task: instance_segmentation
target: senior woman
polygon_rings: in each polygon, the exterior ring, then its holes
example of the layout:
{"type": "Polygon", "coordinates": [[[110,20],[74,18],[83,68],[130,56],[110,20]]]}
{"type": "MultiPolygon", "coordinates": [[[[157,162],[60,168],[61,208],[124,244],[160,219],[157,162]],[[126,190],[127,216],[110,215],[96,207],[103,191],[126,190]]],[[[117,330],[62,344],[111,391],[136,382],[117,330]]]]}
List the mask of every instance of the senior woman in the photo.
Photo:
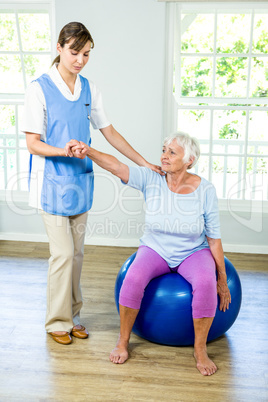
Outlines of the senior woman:
{"type": "Polygon", "coordinates": [[[220,297],[220,310],[227,311],[231,298],[227,283],[223,251],[220,236],[220,227],[216,192],[214,186],[205,179],[187,171],[196,164],[200,154],[198,141],[181,131],[165,139],[161,159],[161,168],[165,172],[163,176],[145,167],[130,167],[122,163],[112,156],[97,151],[81,142],[72,148],[74,155],[80,158],[87,156],[97,164],[120,178],[122,182],[143,192],[146,203],[146,229],[140,241],[140,246],[122,285],[119,299],[120,319],[120,334],[116,345],[110,355],[110,360],[114,363],[124,363],[128,358],[128,348],[131,331],[140,308],[145,289],[151,279],[174,270],[191,284],[193,291],[192,312],[195,336],[194,349],[194,355],[198,369],[202,375],[211,375],[215,373],[217,368],[214,362],[208,357],[206,345],[208,333],[213,321],[217,306],[217,292],[220,297]]]}

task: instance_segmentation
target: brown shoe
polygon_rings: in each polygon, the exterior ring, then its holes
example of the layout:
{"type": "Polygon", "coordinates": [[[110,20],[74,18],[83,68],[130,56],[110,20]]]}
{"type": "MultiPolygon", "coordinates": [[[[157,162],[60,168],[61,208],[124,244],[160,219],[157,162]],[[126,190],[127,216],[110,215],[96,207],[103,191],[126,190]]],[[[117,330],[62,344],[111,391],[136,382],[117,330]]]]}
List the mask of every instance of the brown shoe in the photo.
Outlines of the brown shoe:
{"type": "Polygon", "coordinates": [[[72,343],[72,338],[68,332],[67,332],[62,335],[57,334],[52,332],[49,333],[55,342],[62,344],[67,345],[71,343],[72,343]]]}
{"type": "Polygon", "coordinates": [[[77,329],[74,327],[71,332],[71,336],[72,335],[75,337],[82,339],[88,338],[89,334],[86,328],[81,325],[78,326],[81,328],[77,329]]]}

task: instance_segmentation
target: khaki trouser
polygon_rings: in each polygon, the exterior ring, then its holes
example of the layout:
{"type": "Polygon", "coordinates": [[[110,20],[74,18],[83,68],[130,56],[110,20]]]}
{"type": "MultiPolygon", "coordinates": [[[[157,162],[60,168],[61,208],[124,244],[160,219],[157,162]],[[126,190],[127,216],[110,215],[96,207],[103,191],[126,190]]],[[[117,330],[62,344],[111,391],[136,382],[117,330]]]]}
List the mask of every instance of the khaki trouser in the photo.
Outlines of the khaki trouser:
{"type": "Polygon", "coordinates": [[[84,251],[84,240],[86,228],[87,216],[87,212],[79,215],[67,217],[56,215],[52,215],[42,211],[41,213],[49,240],[50,254],[47,287],[47,303],[46,322],[45,327],[47,332],[62,331],[70,332],[75,325],[79,325],[80,321],[80,312],[83,303],[80,282],[84,251]]]}

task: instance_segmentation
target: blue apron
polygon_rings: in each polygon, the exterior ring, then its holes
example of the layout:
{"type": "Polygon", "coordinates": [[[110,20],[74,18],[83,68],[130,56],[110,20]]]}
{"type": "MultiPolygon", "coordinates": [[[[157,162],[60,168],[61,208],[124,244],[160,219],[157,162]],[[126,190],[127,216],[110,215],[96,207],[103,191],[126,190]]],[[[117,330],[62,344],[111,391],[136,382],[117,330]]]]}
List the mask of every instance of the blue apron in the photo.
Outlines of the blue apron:
{"type": "MultiPolygon", "coordinates": [[[[41,201],[42,208],[48,213],[65,216],[71,216],[83,213],[89,210],[92,206],[94,185],[94,176],[93,172],[92,161],[87,157],[82,160],[74,157],[57,157],[45,157],[45,165],[41,201]]],[[[90,131],[91,95],[88,81],[84,77],[80,76],[82,89],[79,99],[75,101],[70,101],[66,99],[48,75],[45,74],[36,80],[40,85],[45,96],[47,112],[47,134],[46,143],[53,146],[63,148],[72,139],[76,139],[89,145],[91,144],[90,131]]]]}

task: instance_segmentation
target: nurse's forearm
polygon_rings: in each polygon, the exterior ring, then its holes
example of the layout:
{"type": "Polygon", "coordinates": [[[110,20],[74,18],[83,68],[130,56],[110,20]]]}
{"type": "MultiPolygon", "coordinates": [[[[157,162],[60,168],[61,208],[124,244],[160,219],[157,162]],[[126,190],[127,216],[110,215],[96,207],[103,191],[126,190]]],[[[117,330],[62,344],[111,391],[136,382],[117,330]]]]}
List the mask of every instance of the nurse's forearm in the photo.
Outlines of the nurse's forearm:
{"type": "Polygon", "coordinates": [[[155,165],[148,162],[136,151],[132,147],[125,139],[122,135],[118,133],[112,125],[101,129],[100,130],[108,142],[121,153],[129,159],[136,163],[139,166],[146,167],[162,175],[166,175],[162,171],[160,166],[155,165]]]}
{"type": "Polygon", "coordinates": [[[145,166],[147,165],[147,161],[136,151],[134,149],[125,139],[122,135],[118,133],[116,129],[111,125],[109,126],[104,128],[100,130],[106,139],[112,146],[129,159],[133,161],[135,163],[140,166],[145,166]]]}
{"type": "Polygon", "coordinates": [[[30,153],[34,155],[47,156],[66,156],[64,149],[62,148],[55,147],[45,143],[39,139],[42,137],[38,134],[32,133],[28,133],[27,131],[26,135],[26,139],[27,147],[30,153]]]}

